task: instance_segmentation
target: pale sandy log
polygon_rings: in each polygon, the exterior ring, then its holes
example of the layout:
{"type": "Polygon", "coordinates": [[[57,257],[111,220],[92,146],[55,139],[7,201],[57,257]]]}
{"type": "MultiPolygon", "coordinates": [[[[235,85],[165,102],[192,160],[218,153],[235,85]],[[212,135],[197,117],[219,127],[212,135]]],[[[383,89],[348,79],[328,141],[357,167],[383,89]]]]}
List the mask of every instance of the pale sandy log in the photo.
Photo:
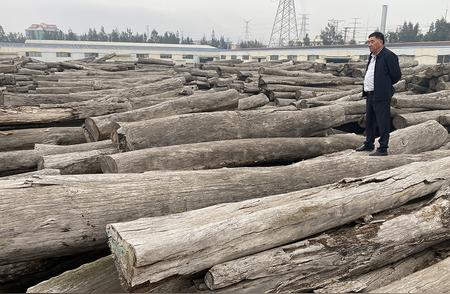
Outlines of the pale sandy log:
{"type": "Polygon", "coordinates": [[[222,204],[201,209],[173,215],[141,219],[134,221],[107,225],[108,240],[121,276],[126,280],[128,286],[133,287],[148,282],[153,283],[172,276],[193,274],[220,263],[280,246],[347,223],[364,216],[400,206],[405,203],[437,191],[450,177],[450,157],[425,163],[414,163],[361,178],[347,179],[333,185],[235,203],[222,204]]]}
{"type": "Polygon", "coordinates": [[[347,135],[339,135],[322,138],[279,138],[247,139],[198,143],[181,145],[151,148],[104,156],[100,158],[103,173],[133,173],[154,170],[208,169],[226,167],[252,166],[262,164],[290,163],[314,157],[347,149],[353,149],[361,145],[365,139],[352,133],[347,135]]]}
{"type": "Polygon", "coordinates": [[[448,149],[413,155],[394,155],[382,158],[367,156],[351,151],[307,160],[288,166],[260,168],[240,168],[199,171],[159,171],[140,174],[111,174],[44,176],[23,180],[10,180],[0,181],[0,211],[4,226],[0,226],[0,232],[4,246],[0,247],[0,265],[83,252],[98,248],[104,248],[106,241],[105,226],[109,223],[133,220],[137,218],[170,214],[219,204],[284,193],[332,183],[346,177],[356,177],[370,174],[413,162],[435,159],[450,156],[448,149]],[[8,229],[12,226],[16,227],[13,233],[8,229]]]}
{"type": "Polygon", "coordinates": [[[58,122],[69,121],[75,119],[71,109],[67,108],[56,108],[42,109],[38,107],[26,106],[21,107],[11,108],[0,108],[0,125],[14,125],[38,123],[45,123],[58,122]]]}

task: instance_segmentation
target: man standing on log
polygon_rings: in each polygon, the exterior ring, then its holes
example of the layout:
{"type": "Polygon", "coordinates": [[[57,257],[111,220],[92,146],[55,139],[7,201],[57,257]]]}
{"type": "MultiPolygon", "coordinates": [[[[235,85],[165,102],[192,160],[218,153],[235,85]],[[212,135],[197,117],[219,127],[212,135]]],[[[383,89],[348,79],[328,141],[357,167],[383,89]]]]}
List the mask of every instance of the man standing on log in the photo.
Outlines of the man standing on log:
{"type": "Polygon", "coordinates": [[[401,77],[401,72],[397,55],[383,46],[385,42],[383,33],[375,32],[369,35],[368,43],[370,52],[369,59],[364,80],[363,97],[366,97],[366,139],[363,145],[355,150],[358,151],[373,151],[377,127],[380,135],[379,142],[380,146],[376,151],[370,154],[372,156],[384,156],[388,154],[388,147],[391,121],[390,116],[390,102],[394,92],[393,85],[399,81],[401,77]]]}

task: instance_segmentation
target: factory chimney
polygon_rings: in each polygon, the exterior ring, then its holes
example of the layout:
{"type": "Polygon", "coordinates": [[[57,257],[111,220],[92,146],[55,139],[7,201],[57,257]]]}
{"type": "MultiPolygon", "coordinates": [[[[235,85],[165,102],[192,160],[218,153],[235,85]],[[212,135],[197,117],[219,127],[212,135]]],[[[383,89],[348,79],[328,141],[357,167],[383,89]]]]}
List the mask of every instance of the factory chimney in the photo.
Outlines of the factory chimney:
{"type": "Polygon", "coordinates": [[[387,15],[388,5],[383,5],[382,8],[382,14],[381,21],[380,32],[384,34],[385,34],[386,28],[387,15]]]}

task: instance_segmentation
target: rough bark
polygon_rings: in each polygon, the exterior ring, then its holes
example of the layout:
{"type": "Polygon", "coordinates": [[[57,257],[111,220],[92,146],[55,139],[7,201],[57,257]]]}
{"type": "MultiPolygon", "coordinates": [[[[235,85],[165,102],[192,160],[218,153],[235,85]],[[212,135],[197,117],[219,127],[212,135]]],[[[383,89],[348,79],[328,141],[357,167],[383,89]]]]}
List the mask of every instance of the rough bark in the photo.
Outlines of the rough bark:
{"type": "Polygon", "coordinates": [[[450,157],[425,163],[415,163],[365,177],[342,180],[337,184],[263,198],[234,203],[223,204],[174,215],[140,219],[135,221],[107,225],[108,240],[120,274],[131,288],[146,282],[153,283],[175,275],[187,275],[201,271],[220,263],[280,246],[347,223],[369,214],[400,206],[405,203],[437,191],[450,177],[450,157]]]}
{"type": "Polygon", "coordinates": [[[290,163],[314,157],[347,149],[353,149],[361,145],[364,140],[362,136],[350,134],[332,136],[324,138],[285,138],[249,139],[208,142],[152,148],[104,156],[100,160],[103,173],[133,173],[154,170],[208,169],[228,167],[251,166],[265,164],[290,163]]]}
{"type": "Polygon", "coordinates": [[[52,127],[50,128],[42,128],[24,129],[4,131],[0,132],[0,151],[7,151],[25,149],[32,149],[36,143],[40,143],[64,145],[77,144],[86,142],[81,127],[52,127]]]}
{"type": "Polygon", "coordinates": [[[188,113],[205,112],[230,108],[236,108],[240,97],[238,92],[234,90],[230,90],[222,92],[194,95],[180,98],[168,101],[149,107],[131,111],[96,117],[87,118],[85,121],[85,127],[95,140],[100,140],[108,138],[113,130],[116,122],[132,122],[164,117],[188,113]]]}
{"type": "Polygon", "coordinates": [[[261,77],[259,81],[259,85],[274,84],[281,84],[297,86],[328,86],[347,85],[351,85],[360,80],[354,78],[344,77],[336,77],[332,76],[324,78],[314,78],[292,77],[280,77],[261,77]]]}
{"type": "Polygon", "coordinates": [[[210,141],[251,138],[278,137],[302,137],[318,131],[343,124],[346,120],[343,107],[333,106],[301,111],[283,112],[254,110],[188,114],[144,121],[128,123],[117,123],[112,135],[113,142],[117,144],[121,150],[134,150],[155,147],[193,143],[210,141]],[[186,125],[191,126],[186,129],[186,125]]]}
{"type": "Polygon", "coordinates": [[[396,129],[404,128],[410,126],[425,122],[426,121],[430,120],[434,120],[439,121],[439,117],[447,115],[450,114],[450,110],[433,110],[435,111],[430,111],[410,113],[403,114],[395,116],[393,120],[393,124],[396,129]]]}
{"type": "MultiPolygon", "coordinates": [[[[381,158],[361,155],[360,153],[348,152],[307,160],[288,166],[264,168],[240,168],[199,171],[159,171],[140,174],[111,174],[44,176],[23,180],[10,180],[0,181],[0,212],[3,224],[0,228],[3,243],[0,247],[0,265],[89,251],[106,246],[105,225],[111,223],[133,220],[138,218],[170,214],[219,204],[284,193],[332,183],[346,177],[356,177],[370,174],[417,161],[423,161],[450,156],[449,150],[440,150],[416,155],[394,155],[381,158]],[[14,225],[15,231],[9,230],[14,225]]],[[[416,171],[431,171],[423,166],[416,171]]]]}
{"type": "Polygon", "coordinates": [[[42,109],[38,107],[26,106],[21,107],[11,108],[0,108],[0,126],[8,126],[26,124],[33,124],[45,123],[58,122],[69,121],[75,119],[71,109],[67,108],[56,108],[42,109]]]}
{"type": "Polygon", "coordinates": [[[281,292],[288,291],[303,292],[309,289],[314,289],[326,284],[328,279],[347,277],[367,272],[404,258],[446,240],[450,235],[450,223],[447,219],[450,210],[450,201],[448,196],[423,206],[415,204],[399,209],[374,216],[374,220],[367,224],[358,225],[323,234],[294,243],[216,265],[209,270],[205,277],[206,285],[211,289],[217,289],[230,286],[236,290],[244,287],[246,291],[281,292]]]}
{"type": "Polygon", "coordinates": [[[400,280],[380,288],[373,290],[372,293],[422,293],[426,292],[441,293],[450,293],[450,258],[448,258],[434,265],[412,274],[400,280]]]}

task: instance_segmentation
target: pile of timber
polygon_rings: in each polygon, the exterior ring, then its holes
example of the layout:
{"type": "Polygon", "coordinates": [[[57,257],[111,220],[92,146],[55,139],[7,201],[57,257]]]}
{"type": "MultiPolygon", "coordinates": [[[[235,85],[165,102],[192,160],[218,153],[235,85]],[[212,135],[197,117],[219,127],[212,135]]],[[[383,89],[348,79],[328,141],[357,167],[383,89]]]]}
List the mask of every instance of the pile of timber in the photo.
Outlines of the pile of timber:
{"type": "MultiPolygon", "coordinates": [[[[218,61],[196,66],[179,66],[170,61],[148,58],[131,63],[115,61],[113,53],[103,57],[60,63],[45,63],[31,59],[18,58],[5,63],[0,82],[10,79],[12,87],[4,87],[0,97],[0,210],[2,216],[0,256],[0,290],[18,290],[32,293],[71,292],[250,292],[378,292],[447,291],[448,261],[450,254],[449,212],[450,208],[450,106],[449,90],[428,88],[432,93],[421,94],[408,91],[409,80],[405,79],[395,85],[397,92],[391,101],[393,126],[388,157],[374,157],[352,151],[363,143],[365,103],[361,96],[363,71],[358,74],[359,65],[285,61],[261,62],[218,61]],[[12,89],[27,72],[35,88],[22,92],[12,89]],[[82,265],[72,262],[80,256],[92,256],[82,265]],[[51,270],[60,263],[59,271],[51,270]],[[21,69],[44,72],[39,74],[21,69]]],[[[429,75],[448,76],[444,66],[423,67],[429,75]]],[[[404,72],[420,67],[415,64],[402,64],[404,72]]]]}

